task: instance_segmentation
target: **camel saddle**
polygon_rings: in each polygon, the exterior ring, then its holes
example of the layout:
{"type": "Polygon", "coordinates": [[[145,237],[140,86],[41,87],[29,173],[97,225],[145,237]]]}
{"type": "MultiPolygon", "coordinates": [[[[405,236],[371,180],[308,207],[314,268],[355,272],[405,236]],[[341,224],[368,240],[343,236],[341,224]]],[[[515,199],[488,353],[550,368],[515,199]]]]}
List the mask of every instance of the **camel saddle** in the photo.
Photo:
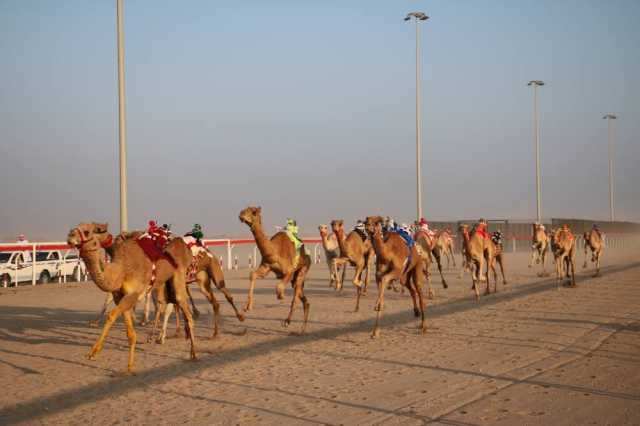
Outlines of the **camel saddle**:
{"type": "Polygon", "coordinates": [[[196,281],[196,275],[198,271],[198,265],[200,261],[204,258],[208,256],[213,257],[206,249],[204,251],[200,251],[194,254],[190,265],[187,272],[187,283],[191,283],[196,281]]]}
{"type": "Polygon", "coordinates": [[[174,268],[177,268],[177,264],[173,258],[155,243],[157,242],[147,234],[143,234],[142,236],[138,237],[136,241],[146,255],[154,264],[163,259],[170,263],[174,268]]]}

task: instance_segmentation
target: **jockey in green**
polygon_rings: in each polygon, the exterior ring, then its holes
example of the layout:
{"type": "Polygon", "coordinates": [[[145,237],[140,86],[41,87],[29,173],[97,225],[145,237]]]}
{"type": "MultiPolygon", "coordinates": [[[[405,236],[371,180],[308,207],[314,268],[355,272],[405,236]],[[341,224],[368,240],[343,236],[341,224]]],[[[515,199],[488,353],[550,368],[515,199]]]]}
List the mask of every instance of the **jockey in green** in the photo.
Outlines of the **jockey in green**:
{"type": "Polygon", "coordinates": [[[288,237],[294,244],[297,253],[299,251],[303,244],[302,240],[298,237],[298,227],[296,221],[292,219],[288,218],[286,225],[284,229],[288,237]]]}

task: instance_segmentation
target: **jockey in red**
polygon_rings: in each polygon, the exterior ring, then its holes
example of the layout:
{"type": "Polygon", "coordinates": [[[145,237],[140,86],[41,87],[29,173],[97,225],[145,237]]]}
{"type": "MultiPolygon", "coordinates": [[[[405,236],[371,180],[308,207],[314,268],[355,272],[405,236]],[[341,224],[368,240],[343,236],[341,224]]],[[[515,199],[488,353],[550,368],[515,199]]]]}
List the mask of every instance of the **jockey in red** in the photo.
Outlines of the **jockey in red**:
{"type": "Polygon", "coordinates": [[[168,244],[169,234],[168,228],[162,227],[158,227],[155,221],[151,220],[149,223],[149,227],[147,233],[151,238],[155,244],[160,250],[164,250],[167,244],[168,244]]]}
{"type": "Polygon", "coordinates": [[[487,223],[485,219],[480,219],[476,227],[476,228],[475,232],[483,236],[483,238],[490,238],[490,236],[487,229],[487,223]]]}

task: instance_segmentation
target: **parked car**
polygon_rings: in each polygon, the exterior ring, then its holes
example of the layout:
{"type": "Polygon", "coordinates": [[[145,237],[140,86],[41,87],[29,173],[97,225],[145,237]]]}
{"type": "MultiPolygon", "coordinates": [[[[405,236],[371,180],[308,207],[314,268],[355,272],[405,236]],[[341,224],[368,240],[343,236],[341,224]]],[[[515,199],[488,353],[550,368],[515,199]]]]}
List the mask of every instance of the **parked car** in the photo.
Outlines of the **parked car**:
{"type": "MultiPolygon", "coordinates": [[[[51,282],[53,279],[64,276],[73,276],[84,275],[86,269],[84,264],[74,252],[67,252],[65,257],[60,250],[49,250],[47,251],[36,251],[35,262],[35,275],[37,282],[45,284],[51,282]]],[[[5,287],[22,282],[31,282],[33,277],[34,269],[34,263],[31,261],[25,261],[24,251],[16,251],[14,252],[0,252],[0,285],[5,287]]]]}

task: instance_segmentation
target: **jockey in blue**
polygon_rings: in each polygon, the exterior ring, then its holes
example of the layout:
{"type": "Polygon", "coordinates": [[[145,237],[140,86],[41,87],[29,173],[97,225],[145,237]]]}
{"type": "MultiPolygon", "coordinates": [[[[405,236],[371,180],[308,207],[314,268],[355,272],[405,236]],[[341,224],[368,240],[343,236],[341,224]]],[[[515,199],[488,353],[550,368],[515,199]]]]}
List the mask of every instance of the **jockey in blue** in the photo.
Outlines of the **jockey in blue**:
{"type": "Polygon", "coordinates": [[[395,232],[403,238],[409,249],[411,249],[415,243],[415,242],[412,236],[409,228],[407,224],[402,224],[401,228],[396,228],[395,232]]]}

